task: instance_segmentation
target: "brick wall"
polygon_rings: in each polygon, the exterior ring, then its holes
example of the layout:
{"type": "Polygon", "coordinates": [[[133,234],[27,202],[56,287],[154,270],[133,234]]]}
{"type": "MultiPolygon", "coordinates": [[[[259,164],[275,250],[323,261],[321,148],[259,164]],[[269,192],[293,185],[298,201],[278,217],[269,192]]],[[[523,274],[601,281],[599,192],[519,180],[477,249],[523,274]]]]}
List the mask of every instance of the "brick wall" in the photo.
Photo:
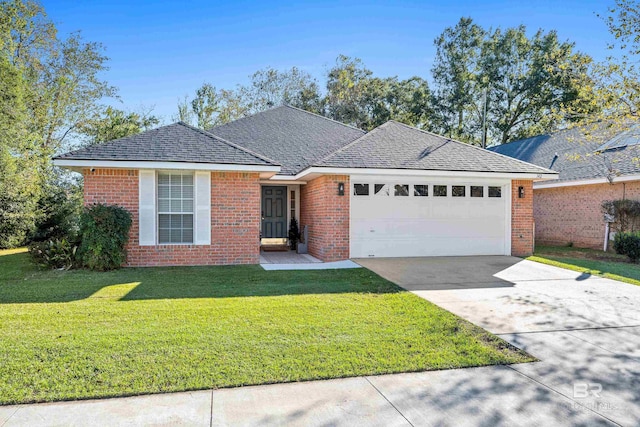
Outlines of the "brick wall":
{"type": "Polygon", "coordinates": [[[235,264],[259,264],[260,191],[259,174],[253,173],[221,172],[211,172],[211,183],[211,245],[172,245],[138,246],[138,170],[97,169],[93,172],[86,168],[83,172],[85,181],[84,188],[85,204],[98,203],[116,204],[124,207],[132,213],[133,221],[127,248],[128,255],[127,266],[212,265],[235,264]]]}
{"type": "Polygon", "coordinates": [[[533,203],[534,198],[532,180],[512,180],[512,191],[511,198],[512,202],[511,211],[511,252],[513,256],[527,256],[533,254],[534,244],[534,226],[533,203]],[[520,199],[518,196],[518,191],[520,186],[524,187],[525,197],[520,199]]]}
{"type": "Polygon", "coordinates": [[[301,186],[300,226],[308,225],[308,245],[309,253],[325,262],[348,259],[349,255],[349,177],[341,175],[332,176],[326,175],[315,179],[301,186]],[[345,186],[345,196],[338,196],[338,185],[341,181],[345,186]]]}
{"type": "Polygon", "coordinates": [[[544,189],[538,189],[534,191],[534,216],[536,224],[536,242],[541,244],[558,245],[564,245],[571,243],[578,247],[601,249],[604,241],[605,226],[600,208],[602,201],[626,198],[640,200],[640,181],[623,183],[587,185],[544,189]]]}

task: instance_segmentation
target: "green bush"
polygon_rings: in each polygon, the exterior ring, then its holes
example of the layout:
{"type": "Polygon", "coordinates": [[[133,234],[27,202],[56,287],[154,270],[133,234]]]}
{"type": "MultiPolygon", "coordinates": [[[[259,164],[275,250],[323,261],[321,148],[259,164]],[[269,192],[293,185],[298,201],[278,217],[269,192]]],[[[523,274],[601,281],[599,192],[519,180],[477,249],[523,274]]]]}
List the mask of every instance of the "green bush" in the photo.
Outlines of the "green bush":
{"type": "Polygon", "coordinates": [[[119,268],[126,260],[126,245],[132,221],[130,212],[123,208],[118,206],[95,204],[85,208],[80,219],[80,233],[81,241],[78,251],[78,259],[81,266],[94,270],[106,271],[119,268]]]}
{"type": "Polygon", "coordinates": [[[45,268],[68,269],[74,267],[77,248],[77,242],[72,242],[64,238],[59,239],[53,238],[48,240],[39,242],[32,242],[28,248],[30,254],[34,262],[38,265],[45,268]]]}
{"type": "Polygon", "coordinates": [[[29,239],[32,242],[41,242],[56,239],[67,239],[74,242],[78,239],[79,227],[79,219],[82,208],[82,194],[77,185],[69,184],[65,186],[59,185],[48,185],[45,194],[38,202],[38,209],[40,216],[36,223],[36,227],[29,239]]]}
{"type": "Polygon", "coordinates": [[[628,256],[629,259],[633,262],[637,262],[638,259],[640,259],[640,232],[619,232],[615,235],[614,242],[614,248],[616,253],[628,256]]]}

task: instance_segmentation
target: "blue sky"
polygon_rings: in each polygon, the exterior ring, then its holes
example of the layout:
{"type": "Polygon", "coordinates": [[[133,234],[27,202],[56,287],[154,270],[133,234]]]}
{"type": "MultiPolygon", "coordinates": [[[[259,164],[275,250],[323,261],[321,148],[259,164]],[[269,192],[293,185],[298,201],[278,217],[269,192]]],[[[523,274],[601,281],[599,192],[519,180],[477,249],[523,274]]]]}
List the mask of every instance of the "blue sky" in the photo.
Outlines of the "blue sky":
{"type": "Polygon", "coordinates": [[[320,79],[340,53],[361,58],[374,75],[408,77],[416,74],[428,79],[434,53],[433,40],[448,26],[454,26],[461,16],[468,16],[484,27],[506,27],[525,24],[531,33],[539,28],[558,31],[560,38],[574,41],[578,49],[600,60],[607,56],[606,45],[611,38],[604,24],[595,14],[604,12],[613,1],[570,0],[490,1],[353,1],[345,2],[189,1],[179,2],[134,0],[88,1],[65,1],[43,0],[44,8],[63,34],[80,29],[86,39],[103,43],[110,58],[106,79],[118,88],[122,103],[114,104],[125,109],[150,107],[168,123],[175,112],[178,99],[191,94],[206,80],[219,88],[230,88],[247,81],[247,76],[266,66],[282,69],[298,66],[320,79]]]}

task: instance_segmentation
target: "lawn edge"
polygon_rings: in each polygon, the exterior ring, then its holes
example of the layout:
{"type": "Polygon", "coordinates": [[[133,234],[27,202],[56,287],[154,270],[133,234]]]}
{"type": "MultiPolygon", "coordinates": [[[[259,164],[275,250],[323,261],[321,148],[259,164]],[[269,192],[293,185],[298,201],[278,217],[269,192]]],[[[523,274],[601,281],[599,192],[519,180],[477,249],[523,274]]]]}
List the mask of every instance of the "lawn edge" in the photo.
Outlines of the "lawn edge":
{"type": "Polygon", "coordinates": [[[612,273],[608,273],[579,266],[559,261],[552,258],[538,255],[533,255],[525,258],[527,260],[549,265],[574,271],[582,273],[587,273],[614,280],[638,286],[640,286],[640,281],[630,278],[612,273]]]}

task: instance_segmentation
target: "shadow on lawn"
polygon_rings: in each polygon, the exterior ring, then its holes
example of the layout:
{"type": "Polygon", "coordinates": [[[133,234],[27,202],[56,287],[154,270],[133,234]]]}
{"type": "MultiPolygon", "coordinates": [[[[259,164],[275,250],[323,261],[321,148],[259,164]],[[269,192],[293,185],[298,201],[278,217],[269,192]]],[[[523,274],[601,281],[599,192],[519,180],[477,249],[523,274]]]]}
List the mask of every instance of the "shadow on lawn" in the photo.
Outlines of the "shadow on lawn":
{"type": "Polygon", "coordinates": [[[129,268],[106,272],[94,272],[85,270],[57,271],[38,270],[30,263],[27,254],[16,254],[0,257],[0,304],[21,303],[60,303],[89,299],[123,301],[198,298],[214,298],[342,293],[393,293],[403,291],[390,282],[365,269],[298,271],[265,271],[258,265],[240,266],[129,268]]]}

